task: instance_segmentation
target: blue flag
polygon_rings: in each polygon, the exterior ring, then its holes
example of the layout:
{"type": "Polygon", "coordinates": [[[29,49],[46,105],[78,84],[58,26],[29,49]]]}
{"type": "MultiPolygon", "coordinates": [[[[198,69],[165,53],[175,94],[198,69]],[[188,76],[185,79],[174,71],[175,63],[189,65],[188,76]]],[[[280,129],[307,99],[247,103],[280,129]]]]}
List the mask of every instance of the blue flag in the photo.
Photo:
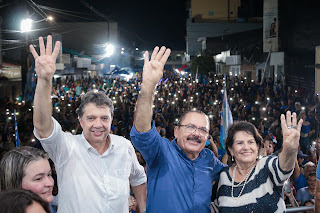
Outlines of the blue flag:
{"type": "Polygon", "coordinates": [[[19,139],[18,128],[16,116],[16,110],[14,110],[14,114],[15,126],[15,133],[16,147],[20,147],[20,143],[19,139]]]}
{"type": "MultiPolygon", "coordinates": [[[[225,145],[224,144],[227,136],[227,132],[228,128],[233,122],[232,114],[229,107],[227,95],[226,89],[226,85],[224,85],[223,100],[222,111],[221,118],[220,135],[220,147],[224,149],[225,149],[225,145]]],[[[226,82],[226,77],[225,80],[226,82]]]]}

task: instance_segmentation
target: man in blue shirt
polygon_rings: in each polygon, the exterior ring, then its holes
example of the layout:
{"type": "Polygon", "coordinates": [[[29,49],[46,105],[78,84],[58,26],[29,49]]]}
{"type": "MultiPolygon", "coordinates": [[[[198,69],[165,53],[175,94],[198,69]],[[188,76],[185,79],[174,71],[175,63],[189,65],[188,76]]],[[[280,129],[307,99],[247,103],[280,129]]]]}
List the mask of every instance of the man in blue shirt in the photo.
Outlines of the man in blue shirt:
{"type": "Polygon", "coordinates": [[[156,85],[163,76],[163,68],[170,54],[170,49],[156,47],[153,52],[150,61],[148,52],[145,52],[145,58],[143,72],[142,76],[143,80],[140,93],[137,101],[133,127],[131,131],[131,138],[134,145],[142,154],[147,164],[147,213],[169,213],[167,212],[184,213],[209,213],[213,182],[218,180],[219,174],[224,165],[218,160],[210,150],[204,149],[209,133],[209,120],[207,115],[200,111],[190,111],[183,114],[174,130],[175,139],[171,142],[167,139],[160,136],[155,127],[154,120],[152,123],[152,107],[156,85]]]}

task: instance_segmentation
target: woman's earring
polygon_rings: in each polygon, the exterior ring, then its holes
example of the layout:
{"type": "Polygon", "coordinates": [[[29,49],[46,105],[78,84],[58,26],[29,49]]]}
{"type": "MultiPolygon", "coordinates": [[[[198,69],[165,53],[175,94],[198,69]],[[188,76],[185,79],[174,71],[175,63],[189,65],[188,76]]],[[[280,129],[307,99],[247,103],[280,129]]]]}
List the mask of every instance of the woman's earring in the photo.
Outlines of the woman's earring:
{"type": "Polygon", "coordinates": [[[234,160],[234,158],[232,154],[232,163],[234,160]]]}

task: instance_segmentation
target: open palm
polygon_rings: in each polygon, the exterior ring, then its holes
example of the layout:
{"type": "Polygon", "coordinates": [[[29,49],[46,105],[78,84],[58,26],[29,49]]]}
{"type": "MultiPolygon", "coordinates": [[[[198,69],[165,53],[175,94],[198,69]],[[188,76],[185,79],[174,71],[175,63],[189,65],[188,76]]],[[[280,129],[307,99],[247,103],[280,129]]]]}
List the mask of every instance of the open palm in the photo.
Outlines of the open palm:
{"type": "Polygon", "coordinates": [[[291,117],[291,111],[287,111],[286,116],[286,117],[283,115],[281,115],[281,125],[283,133],[283,147],[288,147],[296,149],[299,147],[300,134],[301,128],[303,122],[302,118],[297,124],[297,117],[296,113],[293,113],[291,117]]]}
{"type": "Polygon", "coordinates": [[[163,69],[166,62],[170,54],[171,50],[163,46],[159,51],[159,47],[155,47],[151,56],[150,62],[149,59],[149,54],[146,50],[145,54],[143,71],[142,75],[143,79],[143,83],[148,83],[156,85],[162,77],[163,75],[163,69]]]}
{"type": "Polygon", "coordinates": [[[56,59],[58,55],[60,48],[60,43],[61,42],[57,41],[53,52],[52,51],[52,37],[49,35],[47,38],[47,47],[45,47],[44,42],[42,37],[39,38],[40,53],[40,57],[38,54],[35,49],[31,44],[30,46],[30,50],[35,60],[35,70],[37,74],[38,78],[49,81],[51,81],[52,78],[54,74],[56,68],[55,67],[56,59]]]}

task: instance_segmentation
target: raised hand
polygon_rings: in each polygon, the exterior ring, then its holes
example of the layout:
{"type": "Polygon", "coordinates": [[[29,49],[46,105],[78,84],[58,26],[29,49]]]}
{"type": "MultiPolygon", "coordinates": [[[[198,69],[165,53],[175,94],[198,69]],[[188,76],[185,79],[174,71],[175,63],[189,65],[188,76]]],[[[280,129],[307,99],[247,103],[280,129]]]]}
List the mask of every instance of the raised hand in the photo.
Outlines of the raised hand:
{"type": "Polygon", "coordinates": [[[297,124],[297,116],[295,112],[294,112],[291,117],[291,112],[289,111],[287,111],[286,115],[286,119],[285,117],[282,113],[281,118],[281,125],[283,133],[283,149],[287,149],[295,151],[298,150],[299,144],[301,127],[303,122],[302,118],[297,124]]]}
{"type": "Polygon", "coordinates": [[[149,60],[149,54],[147,50],[145,53],[144,64],[143,71],[142,75],[144,84],[150,84],[155,86],[163,76],[163,69],[166,62],[171,52],[171,50],[163,46],[162,46],[160,50],[159,51],[159,47],[156,46],[153,51],[150,61],[149,60]]]}
{"type": "Polygon", "coordinates": [[[52,50],[52,37],[48,34],[47,41],[47,46],[45,49],[44,41],[42,37],[39,37],[40,55],[40,57],[38,54],[35,49],[31,44],[30,46],[30,50],[35,60],[35,70],[37,74],[38,78],[49,81],[51,81],[55,71],[56,70],[55,65],[56,59],[58,55],[60,48],[60,42],[58,41],[56,42],[55,47],[53,53],[52,50]]]}

